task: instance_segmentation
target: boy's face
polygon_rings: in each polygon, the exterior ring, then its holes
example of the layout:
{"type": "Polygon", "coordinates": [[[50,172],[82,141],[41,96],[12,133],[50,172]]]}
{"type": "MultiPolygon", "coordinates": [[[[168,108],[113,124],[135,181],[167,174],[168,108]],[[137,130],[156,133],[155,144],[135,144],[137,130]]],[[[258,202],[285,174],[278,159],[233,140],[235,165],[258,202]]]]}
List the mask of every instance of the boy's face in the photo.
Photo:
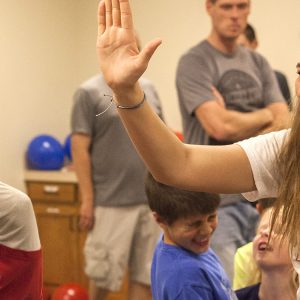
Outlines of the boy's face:
{"type": "Polygon", "coordinates": [[[176,220],[172,225],[168,225],[164,223],[160,223],[160,224],[164,231],[164,241],[165,243],[179,246],[197,254],[202,253],[207,251],[209,247],[212,234],[216,228],[218,223],[217,212],[214,212],[210,214],[193,216],[176,220]]]}

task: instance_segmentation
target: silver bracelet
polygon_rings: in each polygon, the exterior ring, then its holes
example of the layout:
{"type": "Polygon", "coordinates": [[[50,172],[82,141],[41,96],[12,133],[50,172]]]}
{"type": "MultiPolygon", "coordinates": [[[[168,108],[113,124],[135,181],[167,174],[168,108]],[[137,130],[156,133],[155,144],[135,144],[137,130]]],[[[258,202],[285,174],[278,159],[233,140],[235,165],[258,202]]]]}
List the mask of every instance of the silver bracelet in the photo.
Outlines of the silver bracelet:
{"type": "Polygon", "coordinates": [[[117,108],[122,109],[136,109],[142,106],[144,103],[146,99],[146,97],[145,92],[143,98],[138,104],[136,104],[131,106],[121,105],[117,104],[119,105],[116,105],[117,108]]]}

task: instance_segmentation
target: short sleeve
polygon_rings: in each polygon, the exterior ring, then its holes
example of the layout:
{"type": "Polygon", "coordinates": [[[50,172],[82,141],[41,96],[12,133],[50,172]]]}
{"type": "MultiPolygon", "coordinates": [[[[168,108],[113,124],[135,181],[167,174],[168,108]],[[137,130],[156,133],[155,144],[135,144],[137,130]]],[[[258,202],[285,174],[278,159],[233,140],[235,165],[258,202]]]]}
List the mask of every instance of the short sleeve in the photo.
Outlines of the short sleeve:
{"type": "Polygon", "coordinates": [[[205,102],[209,101],[214,99],[211,88],[213,84],[213,79],[214,77],[213,72],[208,62],[207,58],[203,55],[197,55],[194,53],[189,53],[181,57],[178,65],[176,77],[176,86],[181,105],[184,105],[187,112],[192,115],[197,108],[199,106],[205,102]]]}
{"type": "Polygon", "coordinates": [[[72,109],[71,118],[71,129],[72,133],[81,133],[85,134],[92,135],[93,121],[96,113],[93,108],[93,104],[92,101],[90,101],[88,92],[85,90],[80,88],[75,92],[74,97],[74,101],[72,109]]]}
{"type": "Polygon", "coordinates": [[[0,183],[0,207],[1,205],[0,214],[0,244],[11,248],[28,251],[35,251],[41,248],[36,220],[31,201],[27,195],[20,191],[1,182],[0,183]]]}
{"type": "Polygon", "coordinates": [[[282,131],[273,132],[252,138],[236,143],[238,145],[245,151],[250,163],[256,187],[256,190],[242,194],[244,197],[250,201],[254,201],[261,198],[273,197],[277,197],[279,176],[277,169],[277,159],[283,144],[290,130],[280,130],[282,131]]]}

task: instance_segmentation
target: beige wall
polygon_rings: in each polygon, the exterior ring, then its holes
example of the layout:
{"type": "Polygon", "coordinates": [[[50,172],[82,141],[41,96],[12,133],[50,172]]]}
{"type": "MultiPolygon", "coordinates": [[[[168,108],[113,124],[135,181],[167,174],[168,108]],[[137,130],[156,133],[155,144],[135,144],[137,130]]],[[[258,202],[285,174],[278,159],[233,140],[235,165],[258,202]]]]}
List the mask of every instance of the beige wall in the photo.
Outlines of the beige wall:
{"type": "Polygon", "coordinates": [[[23,188],[24,155],[27,145],[31,138],[38,134],[47,133],[53,135],[63,142],[69,131],[69,118],[72,94],[79,83],[84,79],[97,71],[94,48],[95,24],[95,12],[98,1],[90,2],[87,8],[84,0],[31,0],[25,1],[11,0],[9,1],[1,1],[0,10],[0,76],[1,82],[0,95],[2,111],[0,129],[1,133],[0,150],[0,179],[19,188],[23,188]]]}
{"type": "MultiPolygon", "coordinates": [[[[97,72],[95,51],[96,13],[97,0],[31,0],[23,1],[11,0],[0,3],[0,99],[2,110],[0,129],[0,180],[23,189],[24,154],[29,140],[34,136],[41,133],[49,133],[63,141],[69,131],[69,118],[72,94],[80,82],[97,72]]],[[[176,129],[181,129],[180,117],[176,99],[175,80],[175,72],[178,59],[185,50],[207,36],[210,28],[210,23],[204,9],[205,0],[132,0],[136,26],[143,44],[152,38],[159,37],[163,38],[163,43],[153,58],[145,76],[154,82],[161,97],[168,125],[176,129]]],[[[300,0],[277,0],[275,5],[273,0],[252,0],[252,13],[250,19],[258,32],[260,43],[259,51],[267,57],[274,68],[282,70],[288,77],[292,91],[295,77],[295,65],[299,58],[300,32],[299,12],[300,0]]]]}

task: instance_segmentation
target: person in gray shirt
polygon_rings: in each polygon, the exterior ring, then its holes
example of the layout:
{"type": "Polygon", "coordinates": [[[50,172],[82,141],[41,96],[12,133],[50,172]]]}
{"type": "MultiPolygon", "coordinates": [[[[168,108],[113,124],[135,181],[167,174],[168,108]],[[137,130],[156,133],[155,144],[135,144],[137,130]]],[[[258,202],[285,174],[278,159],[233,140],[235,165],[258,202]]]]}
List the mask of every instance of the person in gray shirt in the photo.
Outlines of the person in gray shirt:
{"type": "MultiPolygon", "coordinates": [[[[248,23],[243,33],[239,36],[238,40],[238,44],[242,45],[251,49],[255,51],[258,46],[258,41],[256,33],[253,27],[253,26],[248,23]]],[[[274,72],[280,88],[280,90],[290,109],[292,109],[291,95],[287,79],[285,75],[281,72],[277,70],[274,70],[274,72]]]]}
{"type": "MultiPolygon", "coordinates": [[[[212,23],[212,28],[208,37],[182,55],[177,68],[176,84],[183,125],[183,133],[185,141],[190,144],[215,145],[227,145],[263,133],[283,128],[287,125],[288,113],[288,108],[281,94],[274,74],[265,58],[255,52],[238,45],[237,40],[239,36],[245,29],[250,9],[250,0],[206,0],[206,8],[212,23]]],[[[223,263],[225,269],[231,279],[233,278],[233,259],[237,248],[250,241],[253,237],[258,216],[254,208],[246,202],[240,194],[233,195],[221,195],[221,205],[219,211],[219,224],[212,241],[212,247],[223,263]]]]}
{"type": "MultiPolygon", "coordinates": [[[[84,250],[85,258],[85,271],[90,280],[90,300],[97,300],[105,299],[108,291],[118,291],[124,279],[127,268],[129,276],[129,300],[150,299],[150,270],[152,255],[160,233],[159,227],[155,224],[147,204],[147,200],[144,188],[145,165],[139,157],[123,126],[115,105],[113,105],[109,96],[112,92],[103,79],[102,75],[98,75],[83,83],[75,93],[71,119],[72,133],[72,153],[75,169],[78,179],[82,203],[80,209],[80,227],[89,231],[84,250]]],[[[154,86],[147,79],[141,79],[140,83],[144,90],[146,99],[162,119],[162,113],[161,104],[154,86]]]]}

